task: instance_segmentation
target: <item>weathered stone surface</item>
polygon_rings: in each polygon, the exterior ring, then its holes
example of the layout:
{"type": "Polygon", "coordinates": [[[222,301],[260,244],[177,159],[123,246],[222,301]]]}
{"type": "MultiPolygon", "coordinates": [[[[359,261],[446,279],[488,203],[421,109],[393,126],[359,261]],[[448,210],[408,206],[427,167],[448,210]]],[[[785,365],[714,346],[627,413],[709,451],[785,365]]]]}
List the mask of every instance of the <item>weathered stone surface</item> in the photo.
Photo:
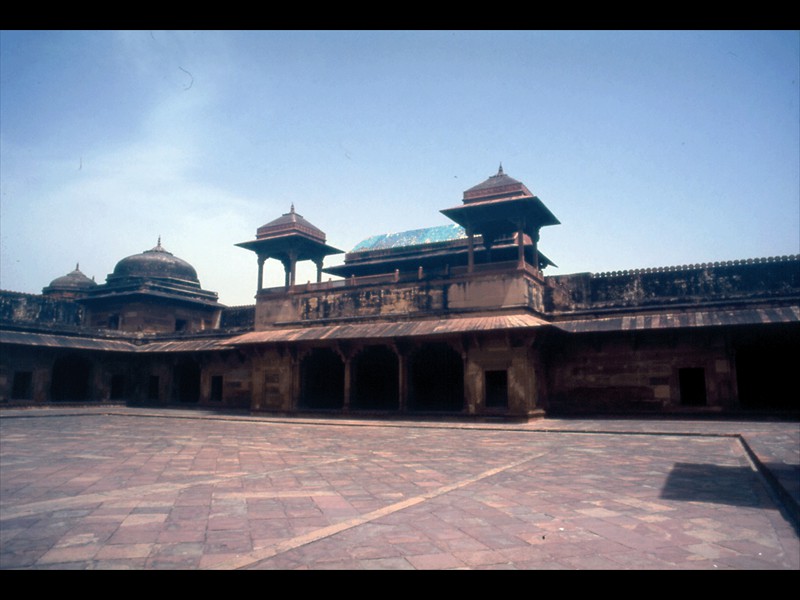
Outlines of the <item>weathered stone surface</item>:
{"type": "Polygon", "coordinates": [[[49,298],[45,296],[4,291],[0,291],[0,321],[19,323],[28,323],[76,326],[84,325],[85,317],[84,307],[72,300],[49,298]]]}
{"type": "Polygon", "coordinates": [[[548,277],[546,303],[548,311],[558,313],[585,310],[663,306],[755,300],[797,296],[800,291],[800,256],[790,256],[756,260],[696,265],[595,274],[588,273],[548,277]]]}
{"type": "Polygon", "coordinates": [[[127,401],[158,404],[183,403],[282,412],[308,410],[458,413],[478,415],[532,416],[542,411],[719,411],[744,408],[797,409],[796,399],[786,400],[784,389],[796,389],[796,357],[800,352],[800,256],[795,256],[606,273],[544,276],[542,270],[553,263],[538,250],[540,230],[559,221],[523,184],[499,172],[465,193],[463,205],[441,212],[462,225],[373,237],[345,256],[345,264],[323,270],[322,258],[340,251],[327,245],[324,234],[292,211],[260,228],[255,239],[238,245],[258,254],[256,306],[225,308],[217,302],[217,294],[201,288],[194,269],[160,247],[122,260],[104,285],[87,286],[82,298],[0,292],[0,400],[42,401],[59,400],[127,401]],[[285,286],[262,290],[264,262],[283,262],[285,286]],[[316,263],[316,283],[295,284],[295,265],[304,260],[316,263]],[[322,283],[322,271],[344,278],[322,283]]]}

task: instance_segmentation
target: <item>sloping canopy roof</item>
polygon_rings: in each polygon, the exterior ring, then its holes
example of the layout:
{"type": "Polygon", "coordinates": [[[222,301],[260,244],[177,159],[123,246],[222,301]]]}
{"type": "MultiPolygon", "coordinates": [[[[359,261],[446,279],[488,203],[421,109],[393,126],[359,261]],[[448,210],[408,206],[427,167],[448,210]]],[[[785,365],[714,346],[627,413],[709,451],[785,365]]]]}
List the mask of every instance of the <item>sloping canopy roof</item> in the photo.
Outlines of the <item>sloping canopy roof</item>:
{"type": "Polygon", "coordinates": [[[222,343],[235,345],[260,343],[355,339],[390,339],[400,337],[410,337],[455,334],[470,332],[533,328],[548,324],[548,322],[528,314],[494,316],[390,322],[382,322],[274,329],[247,333],[222,343]]]}
{"type": "Polygon", "coordinates": [[[84,336],[70,336],[50,333],[19,331],[6,331],[0,330],[0,343],[5,344],[42,347],[92,350],[133,352],[138,347],[130,341],[119,339],[109,339],[84,336]]]}
{"type": "Polygon", "coordinates": [[[516,231],[519,219],[524,222],[526,231],[544,226],[561,224],[560,222],[542,202],[538,197],[503,198],[479,201],[439,211],[457,223],[465,227],[471,226],[476,227],[478,232],[489,231],[516,231]]]}
{"type": "Polygon", "coordinates": [[[288,259],[290,253],[294,253],[296,260],[300,261],[309,260],[317,260],[333,254],[341,254],[343,251],[323,243],[301,236],[286,233],[286,235],[267,238],[238,243],[235,245],[255,252],[260,256],[282,260],[288,259]]]}
{"type": "Polygon", "coordinates": [[[465,191],[462,205],[439,211],[446,216],[465,228],[472,228],[476,232],[492,238],[505,233],[516,231],[520,226],[530,234],[544,226],[560,224],[558,220],[538,197],[534,196],[525,185],[505,174],[501,165],[497,173],[481,183],[465,191]]]}
{"type": "Polygon", "coordinates": [[[63,349],[129,352],[133,353],[138,352],[156,353],[161,352],[186,352],[220,350],[231,350],[232,346],[223,343],[226,338],[218,337],[170,340],[114,339],[84,335],[69,335],[54,333],[23,331],[8,331],[0,330],[0,344],[5,344],[63,349]]]}
{"type": "Polygon", "coordinates": [[[666,311],[649,314],[586,318],[552,322],[552,324],[563,331],[574,333],[689,328],[719,326],[754,325],[800,322],[800,306],[787,306],[770,308],[748,308],[724,310],[666,311]]]}
{"type": "Polygon", "coordinates": [[[549,322],[527,313],[489,316],[390,322],[375,322],[321,326],[281,328],[250,332],[239,335],[179,340],[152,340],[112,339],[86,336],[39,332],[0,330],[0,344],[91,350],[131,352],[165,352],[218,351],[251,344],[359,339],[374,340],[494,331],[521,331],[550,326],[574,334],[600,332],[780,324],[800,324],[800,305],[779,307],[677,312],[663,311],[649,314],[577,319],[549,322]]]}
{"type": "Polygon", "coordinates": [[[290,212],[258,228],[256,239],[235,244],[238,246],[255,252],[260,256],[284,260],[288,260],[291,254],[298,261],[311,260],[319,260],[329,255],[342,253],[343,251],[326,244],[326,234],[297,213],[292,204],[290,212]]]}

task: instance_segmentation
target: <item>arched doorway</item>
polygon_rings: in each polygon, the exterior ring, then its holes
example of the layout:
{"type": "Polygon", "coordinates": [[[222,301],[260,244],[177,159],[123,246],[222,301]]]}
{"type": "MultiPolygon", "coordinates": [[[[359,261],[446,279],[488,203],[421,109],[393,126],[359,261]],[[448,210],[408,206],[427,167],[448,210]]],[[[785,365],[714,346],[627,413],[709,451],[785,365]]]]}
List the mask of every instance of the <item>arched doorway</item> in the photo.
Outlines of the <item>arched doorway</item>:
{"type": "Polygon", "coordinates": [[[333,350],[326,348],[318,348],[313,350],[302,359],[300,368],[301,384],[301,394],[300,403],[302,408],[319,409],[342,409],[344,400],[344,364],[340,356],[333,350]]]}
{"type": "Polygon", "coordinates": [[[179,363],[175,368],[174,374],[176,399],[182,403],[198,403],[200,395],[200,379],[201,375],[199,365],[194,361],[190,360],[186,360],[179,363]]]}
{"type": "Polygon", "coordinates": [[[399,362],[396,354],[387,346],[367,346],[355,358],[353,362],[353,393],[352,397],[353,407],[357,409],[398,410],[399,406],[399,362]]]}
{"type": "Polygon", "coordinates": [[[464,370],[462,357],[446,343],[431,343],[423,346],[413,353],[410,366],[410,409],[417,411],[462,411],[464,404],[464,370]]]}
{"type": "Polygon", "coordinates": [[[91,399],[90,377],[92,368],[91,363],[87,358],[77,355],[67,355],[56,360],[53,367],[51,386],[51,399],[55,401],[79,401],[91,399]]]}

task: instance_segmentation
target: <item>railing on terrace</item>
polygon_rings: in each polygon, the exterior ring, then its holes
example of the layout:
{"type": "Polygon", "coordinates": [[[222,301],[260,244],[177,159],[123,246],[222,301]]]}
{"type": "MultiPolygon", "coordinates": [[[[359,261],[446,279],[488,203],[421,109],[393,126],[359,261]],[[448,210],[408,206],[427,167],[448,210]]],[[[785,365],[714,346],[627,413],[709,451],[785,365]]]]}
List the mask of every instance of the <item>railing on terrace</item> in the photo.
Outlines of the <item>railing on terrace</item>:
{"type": "MultiPolygon", "coordinates": [[[[271,294],[282,294],[287,292],[298,293],[337,290],[352,287],[416,282],[456,278],[469,276],[468,269],[465,265],[451,268],[429,269],[420,268],[415,272],[399,272],[362,276],[353,276],[342,279],[319,282],[308,282],[304,284],[296,284],[288,289],[282,286],[262,289],[260,293],[271,294]]],[[[510,272],[520,271],[518,260],[475,264],[473,274],[480,274],[510,272]]],[[[537,277],[538,273],[531,265],[526,263],[523,270],[529,275],[537,277]]]]}
{"type": "Polygon", "coordinates": [[[670,266],[595,273],[591,274],[592,279],[617,277],[655,273],[665,273],[698,270],[745,265],[788,262],[795,261],[800,261],[800,255],[786,255],[779,256],[728,261],[670,266]]]}

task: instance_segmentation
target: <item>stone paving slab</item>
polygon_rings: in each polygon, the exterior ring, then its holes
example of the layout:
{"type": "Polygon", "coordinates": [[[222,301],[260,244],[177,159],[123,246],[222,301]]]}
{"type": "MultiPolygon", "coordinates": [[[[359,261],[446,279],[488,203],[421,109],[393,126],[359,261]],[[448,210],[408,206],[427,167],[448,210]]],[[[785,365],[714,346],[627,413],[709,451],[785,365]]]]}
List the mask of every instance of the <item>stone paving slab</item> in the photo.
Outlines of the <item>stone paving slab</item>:
{"type": "Polygon", "coordinates": [[[0,569],[299,569],[430,570],[453,569],[800,569],[795,489],[800,468],[800,427],[799,423],[665,420],[540,420],[527,423],[335,420],[266,417],[193,411],[97,407],[0,411],[0,569]]]}

